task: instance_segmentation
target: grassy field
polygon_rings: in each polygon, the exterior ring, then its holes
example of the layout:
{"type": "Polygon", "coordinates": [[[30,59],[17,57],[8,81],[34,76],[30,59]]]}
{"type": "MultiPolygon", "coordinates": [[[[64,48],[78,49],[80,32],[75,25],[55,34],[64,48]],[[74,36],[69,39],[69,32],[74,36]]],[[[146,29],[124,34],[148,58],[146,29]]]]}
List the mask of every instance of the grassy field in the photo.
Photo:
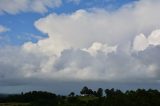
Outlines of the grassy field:
{"type": "Polygon", "coordinates": [[[29,103],[0,103],[0,106],[29,106],[29,103]]]}
{"type": "MultiPolygon", "coordinates": [[[[89,101],[98,99],[98,97],[92,96],[78,96],[78,98],[77,99],[81,101],[88,102],[89,101]]],[[[0,106],[29,106],[31,104],[27,103],[0,103],[0,106]]]]}
{"type": "Polygon", "coordinates": [[[87,102],[91,100],[95,100],[99,98],[98,97],[92,96],[79,96],[78,98],[79,100],[87,102]]]}

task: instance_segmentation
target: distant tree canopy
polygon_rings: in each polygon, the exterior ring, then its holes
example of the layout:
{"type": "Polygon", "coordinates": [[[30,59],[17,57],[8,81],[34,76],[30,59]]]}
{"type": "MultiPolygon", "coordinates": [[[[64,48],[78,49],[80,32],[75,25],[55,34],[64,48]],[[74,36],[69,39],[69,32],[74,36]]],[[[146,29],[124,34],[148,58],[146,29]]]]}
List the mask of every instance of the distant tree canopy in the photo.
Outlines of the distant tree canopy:
{"type": "Polygon", "coordinates": [[[75,94],[76,93],[72,92],[67,96],[56,95],[56,94],[48,92],[38,91],[34,91],[26,93],[23,93],[15,95],[0,95],[0,103],[29,103],[26,105],[23,106],[160,106],[160,92],[157,90],[147,89],[149,90],[142,89],[138,89],[134,91],[132,90],[128,90],[125,92],[123,92],[120,90],[112,88],[113,89],[105,89],[104,91],[106,95],[103,96],[103,89],[101,88],[99,88],[95,91],[94,91],[86,86],[81,89],[80,93],[85,95],[81,96],[75,96],[75,94]]]}
{"type": "Polygon", "coordinates": [[[87,88],[89,87],[84,86],[80,92],[81,96],[82,95],[88,96],[86,95],[90,96],[94,96],[101,97],[103,96],[103,89],[102,88],[98,88],[98,90],[96,91],[92,91],[94,90],[87,88]]]}
{"type": "Polygon", "coordinates": [[[72,97],[76,95],[74,94],[76,93],[72,92],[67,96],[71,96],[72,97]]]}

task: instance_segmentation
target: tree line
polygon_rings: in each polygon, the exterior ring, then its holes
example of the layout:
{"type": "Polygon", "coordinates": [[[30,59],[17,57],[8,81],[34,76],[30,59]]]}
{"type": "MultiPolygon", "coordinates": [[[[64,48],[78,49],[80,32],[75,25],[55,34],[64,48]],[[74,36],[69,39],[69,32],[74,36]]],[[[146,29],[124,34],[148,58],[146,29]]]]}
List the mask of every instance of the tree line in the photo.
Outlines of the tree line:
{"type": "Polygon", "coordinates": [[[15,103],[13,102],[20,103],[29,103],[28,106],[160,106],[160,92],[157,90],[150,89],[146,90],[147,89],[128,90],[124,92],[123,92],[120,90],[112,88],[113,89],[105,89],[99,88],[96,90],[94,91],[86,86],[82,88],[80,92],[80,95],[75,95],[75,93],[74,92],[70,92],[67,96],[59,95],[57,95],[53,93],[41,91],[35,91],[13,95],[4,96],[0,97],[0,103],[15,103]]]}

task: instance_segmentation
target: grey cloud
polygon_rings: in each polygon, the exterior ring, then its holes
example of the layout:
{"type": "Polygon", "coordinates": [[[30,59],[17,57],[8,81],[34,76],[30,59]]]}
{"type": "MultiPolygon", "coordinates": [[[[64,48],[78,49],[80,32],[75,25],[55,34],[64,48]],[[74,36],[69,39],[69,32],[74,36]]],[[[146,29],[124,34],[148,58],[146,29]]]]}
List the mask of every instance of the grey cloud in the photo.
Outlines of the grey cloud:
{"type": "MultiPolygon", "coordinates": [[[[159,58],[151,58],[154,56],[150,56],[153,53],[148,53],[144,52],[144,54],[138,55],[139,54],[136,55],[130,51],[130,55],[129,55],[122,51],[118,51],[115,53],[111,53],[108,55],[103,54],[105,53],[100,53],[95,57],[88,54],[87,53],[87,52],[79,50],[73,51],[72,49],[70,50],[66,50],[62,53],[60,58],[58,58],[54,66],[56,67],[56,69],[63,72],[64,70],[68,68],[72,70],[73,67],[76,67],[77,72],[81,73],[83,75],[84,72],[87,71],[88,73],[88,80],[99,80],[109,82],[154,82],[154,81],[157,82],[158,81],[157,77],[158,76],[157,73],[158,70],[153,69],[154,71],[151,70],[149,65],[153,65],[152,60],[156,61],[156,63],[159,63],[159,58]],[[151,57],[147,60],[149,61],[149,64],[145,64],[144,62],[145,62],[147,58],[144,58],[148,55],[151,57]],[[88,70],[83,70],[85,69],[89,69],[88,70]],[[156,74],[157,76],[153,76],[156,74]],[[140,56],[140,58],[137,57],[140,56]]],[[[82,80],[86,78],[80,75],[78,75],[77,78],[77,79],[82,80]]],[[[152,52],[152,49],[151,51],[147,49],[148,51],[152,52]]],[[[153,51],[157,53],[159,52],[153,51]]],[[[74,73],[73,71],[72,75],[74,73]]]]}
{"type": "Polygon", "coordinates": [[[134,54],[135,56],[140,62],[149,67],[151,73],[154,73],[154,78],[158,80],[160,80],[159,76],[160,78],[160,55],[159,57],[160,50],[160,46],[155,46],[157,47],[153,46],[150,46],[150,47],[142,52],[141,52],[134,54]]]}
{"type": "Polygon", "coordinates": [[[10,47],[2,47],[0,53],[0,67],[1,79],[20,78],[26,78],[32,74],[36,73],[40,71],[41,71],[40,68],[41,60],[45,61],[46,60],[41,54],[41,56],[33,54],[30,54],[22,51],[20,47],[14,47],[8,46],[10,47]]]}
{"type": "MultiPolygon", "coordinates": [[[[112,86],[123,88],[125,86],[132,88],[141,87],[137,84],[145,84],[142,86],[147,87],[148,84],[150,87],[157,88],[158,81],[160,76],[159,71],[160,68],[158,64],[158,69],[150,72],[149,65],[156,63],[159,63],[159,58],[158,54],[160,49],[158,47],[148,48],[144,51],[137,54],[133,54],[129,55],[122,51],[119,51],[119,47],[116,53],[111,53],[107,55],[101,52],[96,55],[98,56],[93,56],[87,52],[79,49],[70,49],[64,50],[61,54],[61,56],[57,58],[54,64],[51,64],[51,71],[46,70],[46,72],[42,71],[43,64],[46,65],[49,58],[41,54],[36,54],[38,55],[23,52],[20,48],[7,47],[8,48],[0,52],[0,86],[9,86],[18,87],[18,89],[24,90],[24,88],[29,87],[25,90],[43,89],[44,90],[51,87],[55,89],[59,92],[62,92],[54,86],[69,86],[65,84],[70,84],[75,86],[79,89],[85,84],[89,85],[92,87],[96,87],[96,85],[107,87],[114,87],[112,86]],[[44,84],[47,88],[43,88],[44,84]],[[33,64],[34,67],[30,68],[33,64]],[[133,84],[132,87],[130,84],[133,84]]],[[[53,92],[54,90],[49,89],[53,92]]],[[[71,88],[67,88],[68,90],[71,88]]]]}
{"type": "Polygon", "coordinates": [[[60,70],[64,69],[73,65],[75,65],[75,67],[82,69],[86,67],[91,65],[93,60],[93,58],[94,57],[90,56],[90,54],[81,50],[67,49],[69,50],[64,50],[61,54],[61,55],[57,60],[55,63],[54,67],[58,70],[60,70]]]}

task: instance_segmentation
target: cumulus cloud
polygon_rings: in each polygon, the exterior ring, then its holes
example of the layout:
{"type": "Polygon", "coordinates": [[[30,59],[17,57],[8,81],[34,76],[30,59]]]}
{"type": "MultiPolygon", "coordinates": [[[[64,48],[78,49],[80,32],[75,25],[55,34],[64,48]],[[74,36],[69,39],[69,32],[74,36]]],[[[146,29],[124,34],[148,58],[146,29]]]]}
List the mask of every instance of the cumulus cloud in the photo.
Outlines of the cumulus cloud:
{"type": "Polygon", "coordinates": [[[56,7],[60,5],[61,4],[61,0],[0,0],[0,13],[4,13],[15,14],[21,12],[25,12],[30,11],[34,12],[43,13],[48,11],[48,8],[56,7]]]}
{"type": "Polygon", "coordinates": [[[9,31],[9,28],[3,27],[5,26],[0,25],[0,33],[9,31]]]}
{"type": "Polygon", "coordinates": [[[143,34],[139,34],[141,35],[136,36],[133,44],[133,49],[136,51],[143,51],[144,50],[151,45],[152,46],[156,46],[160,45],[160,30],[154,30],[148,37],[148,38],[143,34]]]}
{"type": "Polygon", "coordinates": [[[155,46],[160,45],[160,30],[155,30],[155,32],[154,30],[148,38],[149,43],[150,45],[154,45],[155,46]]]}
{"type": "Polygon", "coordinates": [[[98,42],[94,42],[91,47],[87,48],[89,49],[84,48],[83,50],[88,52],[92,55],[94,56],[98,54],[100,52],[102,52],[106,54],[114,52],[116,52],[117,46],[110,47],[106,44],[102,44],[98,42]]]}
{"type": "Polygon", "coordinates": [[[147,38],[143,35],[145,34],[141,34],[137,36],[136,37],[133,44],[133,49],[136,51],[142,51],[148,47],[148,42],[147,38]]]}
{"type": "Polygon", "coordinates": [[[158,82],[160,77],[159,70],[160,69],[159,60],[159,30],[155,30],[160,27],[160,23],[159,22],[160,16],[157,11],[160,9],[160,1],[156,0],[154,2],[150,0],[141,0],[132,4],[126,5],[116,11],[112,12],[108,12],[104,10],[99,9],[83,10],[78,10],[70,14],[57,14],[53,13],[45,17],[40,19],[35,22],[35,27],[43,33],[48,34],[48,38],[40,39],[37,43],[27,42],[23,45],[14,51],[10,52],[9,49],[4,49],[0,52],[1,66],[2,68],[0,69],[1,75],[6,76],[0,78],[12,78],[15,76],[8,74],[12,72],[18,73],[15,78],[21,76],[27,78],[39,78],[51,80],[70,81],[94,81],[117,82],[158,82]],[[140,33],[145,33],[143,34],[137,35],[140,33]],[[151,33],[150,35],[147,33],[151,33]]]}

